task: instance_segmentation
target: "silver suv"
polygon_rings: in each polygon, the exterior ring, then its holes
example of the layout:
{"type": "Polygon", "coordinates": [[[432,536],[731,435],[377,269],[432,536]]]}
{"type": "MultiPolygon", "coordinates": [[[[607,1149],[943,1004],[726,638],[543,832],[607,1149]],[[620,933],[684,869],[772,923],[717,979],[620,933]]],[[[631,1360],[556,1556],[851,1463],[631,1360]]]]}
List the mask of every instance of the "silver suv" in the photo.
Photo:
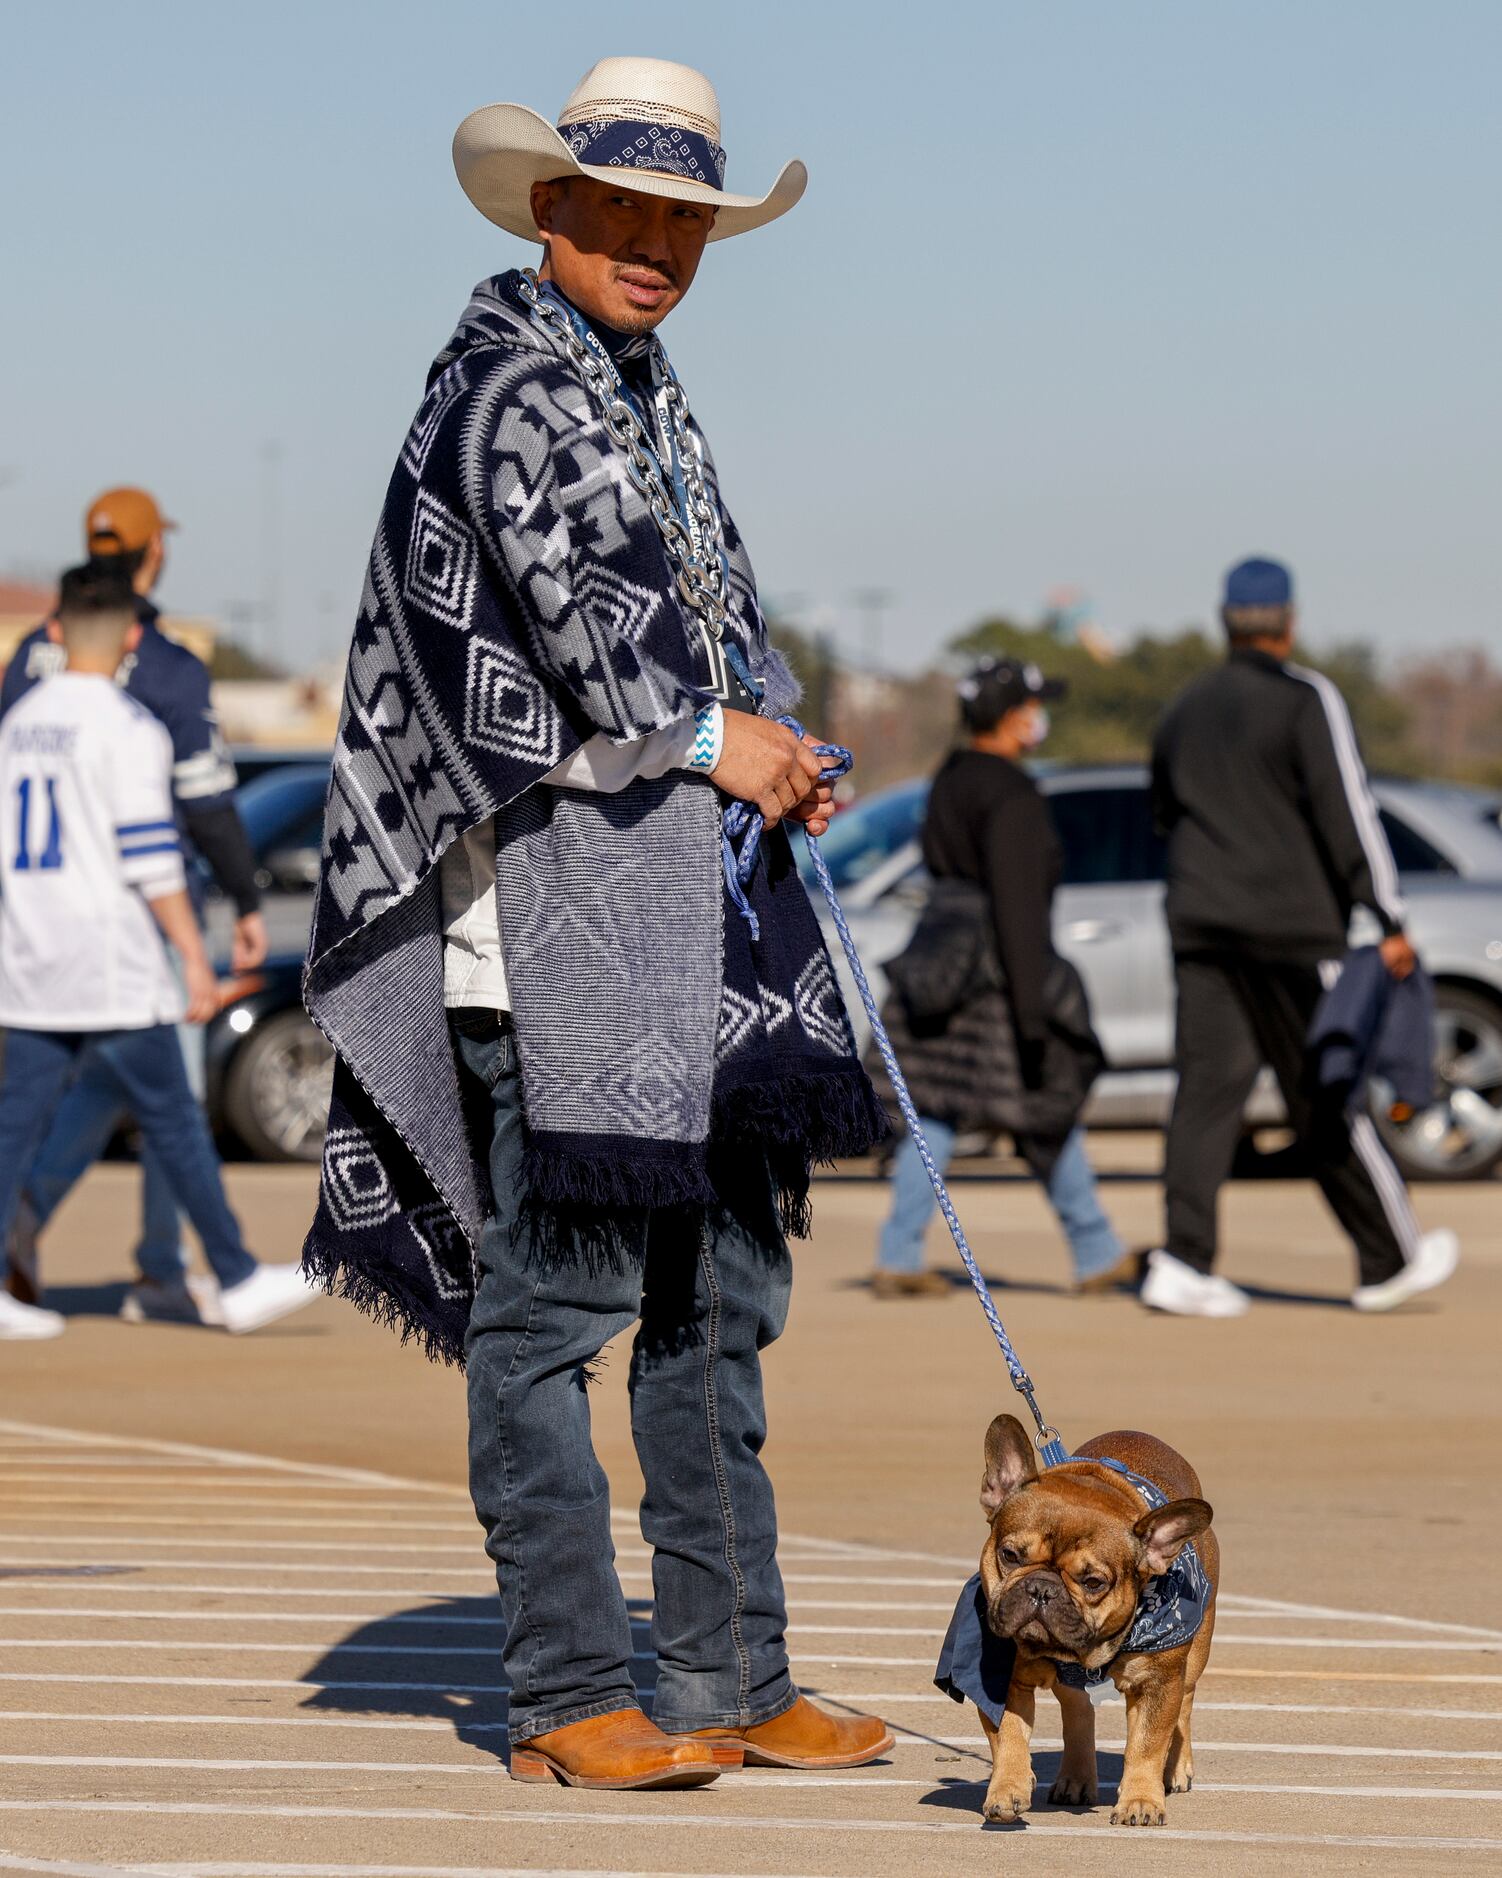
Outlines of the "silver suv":
{"type": "MultiPolygon", "coordinates": [[[[1419,1179],[1479,1178],[1502,1161],[1502,836],[1497,798],[1479,791],[1439,784],[1374,780],[1373,786],[1410,909],[1409,931],[1437,987],[1437,1077],[1442,1099],[1403,1123],[1393,1122],[1384,1090],[1372,1089],[1373,1114],[1405,1173],[1419,1179]]],[[[1164,845],[1153,829],[1145,768],[1040,768],[1037,781],[1047,794],[1067,860],[1054,908],[1055,943],[1083,974],[1109,1067],[1098,1084],[1085,1119],[1097,1126],[1164,1126],[1172,1099],[1173,979],[1163,907],[1164,845]]],[[[926,780],[896,785],[840,814],[823,844],[863,960],[881,996],[880,963],[903,949],[928,888],[917,842],[929,788],[926,780]]],[[[1278,1122],[1282,1107],[1270,1078],[1263,1078],[1248,1107],[1249,1126],[1278,1122]]],[[[832,927],[826,931],[858,1029],[866,1024],[832,927]]]]}

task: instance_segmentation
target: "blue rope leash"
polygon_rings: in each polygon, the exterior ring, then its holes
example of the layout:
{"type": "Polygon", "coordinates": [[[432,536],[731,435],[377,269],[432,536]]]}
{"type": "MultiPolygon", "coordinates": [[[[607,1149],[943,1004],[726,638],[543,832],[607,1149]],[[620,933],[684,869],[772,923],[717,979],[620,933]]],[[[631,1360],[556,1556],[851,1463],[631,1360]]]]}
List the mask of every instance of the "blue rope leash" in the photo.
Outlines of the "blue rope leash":
{"type": "MultiPolygon", "coordinates": [[[[968,1241],[945,1181],[922,1130],[920,1119],[882,1019],[818,841],[805,827],[805,839],[816,876],[827,903],[902,1114],[953,1239],[1007,1367],[1013,1385],[1026,1402],[1037,1429],[1037,1443],[1045,1466],[1059,1465],[1069,1458],[1057,1431],[1048,1424],[1037,1404],[1034,1384],[1017,1356],[968,1241]]],[[[750,925],[753,941],[758,937],[758,923],[744,891],[756,867],[764,825],[760,813],[737,800],[724,809],[722,834],[726,882],[733,901],[750,925]]],[[[825,781],[835,782],[853,768],[853,753],[838,745],[822,744],[812,747],[821,760],[825,781]]],[[[802,738],[802,726],[789,716],[778,720],[802,738]]]]}

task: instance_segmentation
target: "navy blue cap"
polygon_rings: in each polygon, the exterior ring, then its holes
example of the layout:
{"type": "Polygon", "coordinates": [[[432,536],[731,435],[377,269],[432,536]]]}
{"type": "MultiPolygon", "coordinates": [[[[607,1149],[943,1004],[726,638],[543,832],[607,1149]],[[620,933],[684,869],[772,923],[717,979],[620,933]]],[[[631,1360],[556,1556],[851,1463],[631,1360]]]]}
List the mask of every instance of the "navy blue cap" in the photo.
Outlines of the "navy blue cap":
{"type": "Polygon", "coordinates": [[[1225,578],[1223,606],[1228,609],[1277,608],[1292,605],[1293,583],[1291,573],[1283,564],[1269,559],[1256,557],[1245,560],[1229,570],[1225,578]]]}

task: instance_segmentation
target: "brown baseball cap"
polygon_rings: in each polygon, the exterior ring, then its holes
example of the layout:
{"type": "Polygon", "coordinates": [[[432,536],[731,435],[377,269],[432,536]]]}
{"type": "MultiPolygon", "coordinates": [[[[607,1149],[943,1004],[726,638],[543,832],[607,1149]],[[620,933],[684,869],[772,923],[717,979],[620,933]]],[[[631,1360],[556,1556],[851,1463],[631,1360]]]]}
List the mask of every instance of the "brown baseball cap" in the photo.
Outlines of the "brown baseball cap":
{"type": "Polygon", "coordinates": [[[92,557],[136,553],[145,548],[161,532],[175,528],[176,524],[163,515],[154,497],[138,487],[123,486],[109,489],[96,498],[87,511],[85,527],[87,553],[92,557]]]}

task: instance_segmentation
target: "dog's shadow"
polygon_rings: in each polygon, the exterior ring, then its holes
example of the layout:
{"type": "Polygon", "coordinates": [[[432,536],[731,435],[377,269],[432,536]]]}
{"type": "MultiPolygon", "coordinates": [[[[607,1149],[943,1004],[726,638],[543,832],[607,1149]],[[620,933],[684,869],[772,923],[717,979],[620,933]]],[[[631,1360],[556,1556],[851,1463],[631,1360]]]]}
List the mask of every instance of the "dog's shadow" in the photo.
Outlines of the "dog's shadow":
{"type": "Polygon", "coordinates": [[[990,1767],[976,1777],[944,1776],[936,1787],[920,1797],[919,1805],[974,1815],[979,1826],[985,1831],[1006,1833],[1026,1830],[1032,1812],[1087,1818],[1110,1806],[1121,1777],[1124,1757],[1120,1751],[1103,1750],[1097,1752],[1098,1799],[1094,1805],[1052,1806],[1047,1796],[1058,1774],[1063,1756],[1059,1750],[1037,1752],[1031,1757],[1035,1780],[1032,1804],[1022,1818],[1005,1822],[988,1822],[981,1816],[990,1767]]]}

